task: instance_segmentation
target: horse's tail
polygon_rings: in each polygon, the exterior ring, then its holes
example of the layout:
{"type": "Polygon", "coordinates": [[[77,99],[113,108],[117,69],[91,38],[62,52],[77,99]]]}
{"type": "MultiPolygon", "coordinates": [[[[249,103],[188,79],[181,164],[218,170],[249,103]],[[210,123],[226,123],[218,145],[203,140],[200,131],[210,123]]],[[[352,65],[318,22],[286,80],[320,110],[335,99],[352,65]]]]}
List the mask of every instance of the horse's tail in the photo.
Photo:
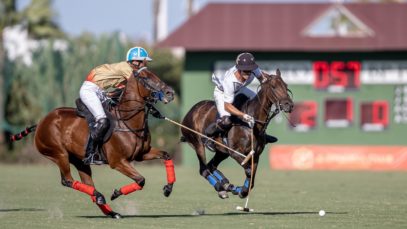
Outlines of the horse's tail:
{"type": "Polygon", "coordinates": [[[32,132],[34,132],[37,126],[36,124],[34,125],[33,125],[29,127],[28,127],[23,131],[17,134],[10,136],[10,139],[12,142],[20,140],[25,137],[32,132]]]}

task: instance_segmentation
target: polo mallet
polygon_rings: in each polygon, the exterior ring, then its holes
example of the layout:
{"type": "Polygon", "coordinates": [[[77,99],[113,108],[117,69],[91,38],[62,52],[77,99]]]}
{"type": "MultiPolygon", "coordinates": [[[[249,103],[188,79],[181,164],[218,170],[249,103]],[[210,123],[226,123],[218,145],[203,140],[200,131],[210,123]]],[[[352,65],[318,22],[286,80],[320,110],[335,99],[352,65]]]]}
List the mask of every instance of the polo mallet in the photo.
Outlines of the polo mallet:
{"type": "MultiPolygon", "coordinates": [[[[253,209],[248,207],[249,197],[249,196],[251,192],[252,182],[253,178],[253,174],[251,173],[250,177],[250,181],[248,193],[245,203],[245,205],[244,207],[240,206],[238,206],[237,205],[236,210],[247,212],[252,212],[255,210],[253,209]]],[[[251,170],[253,170],[254,164],[253,153],[254,155],[254,141],[253,143],[254,138],[253,133],[253,129],[251,129],[251,150],[247,157],[242,163],[242,165],[246,163],[250,158],[251,160],[251,170]]]]}
{"type": "Polygon", "coordinates": [[[236,207],[236,210],[241,211],[248,212],[252,212],[255,210],[251,208],[246,207],[248,206],[248,202],[249,198],[247,196],[246,200],[245,207],[239,206],[236,207]]]}
{"type": "Polygon", "coordinates": [[[254,152],[253,149],[247,156],[225,145],[216,141],[213,139],[207,136],[192,129],[181,124],[166,117],[164,117],[164,119],[172,123],[190,131],[204,138],[213,142],[218,145],[223,147],[231,151],[244,158],[244,159],[241,164],[242,165],[246,164],[249,159],[253,156],[254,152]]]}

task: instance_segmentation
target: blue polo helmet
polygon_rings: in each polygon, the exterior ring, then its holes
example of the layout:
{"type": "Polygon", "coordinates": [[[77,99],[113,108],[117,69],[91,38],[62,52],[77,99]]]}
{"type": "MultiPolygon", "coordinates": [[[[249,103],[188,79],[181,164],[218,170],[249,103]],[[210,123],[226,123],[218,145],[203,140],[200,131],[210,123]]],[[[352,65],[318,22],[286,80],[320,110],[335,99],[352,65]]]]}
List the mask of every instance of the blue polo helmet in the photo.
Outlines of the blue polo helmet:
{"type": "Polygon", "coordinates": [[[142,61],[145,59],[148,61],[152,61],[152,60],[149,56],[147,51],[144,48],[140,47],[133,47],[128,50],[126,57],[126,61],[131,61],[133,60],[142,61]]]}

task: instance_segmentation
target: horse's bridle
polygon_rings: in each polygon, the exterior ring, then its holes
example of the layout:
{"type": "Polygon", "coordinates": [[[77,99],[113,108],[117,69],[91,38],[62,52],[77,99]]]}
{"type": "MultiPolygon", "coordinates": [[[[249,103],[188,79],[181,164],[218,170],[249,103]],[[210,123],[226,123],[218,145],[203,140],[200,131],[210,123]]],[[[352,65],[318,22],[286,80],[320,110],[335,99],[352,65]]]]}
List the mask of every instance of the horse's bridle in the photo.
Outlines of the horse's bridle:
{"type": "MultiPolygon", "coordinates": [[[[265,108],[263,108],[263,110],[266,114],[267,117],[265,121],[257,120],[254,121],[263,125],[261,132],[264,132],[266,129],[269,123],[276,115],[280,113],[281,110],[280,105],[280,101],[274,91],[275,90],[271,85],[272,97],[271,97],[267,94],[266,93],[267,100],[275,104],[275,109],[272,111],[271,112],[265,108]]],[[[272,80],[271,79],[267,79],[266,81],[261,83],[259,86],[260,88],[261,86],[261,85],[266,83],[268,80],[272,80]]],[[[287,91],[291,94],[290,98],[292,97],[292,93],[290,89],[287,88],[287,91]]],[[[260,99],[257,93],[256,97],[259,99],[260,99]]]]}
{"type": "Polygon", "coordinates": [[[135,133],[142,131],[146,128],[145,127],[135,130],[129,127],[126,123],[126,121],[132,118],[147,107],[147,111],[145,116],[147,120],[149,109],[145,104],[154,104],[164,96],[163,89],[166,86],[160,86],[159,83],[153,84],[148,82],[146,77],[141,77],[139,76],[142,71],[147,70],[147,67],[143,67],[134,72],[133,75],[139,83],[137,86],[140,92],[140,84],[141,84],[151,92],[149,96],[143,97],[143,100],[136,100],[138,99],[122,101],[122,103],[131,102],[137,102],[141,105],[134,108],[127,110],[121,109],[117,109],[118,113],[118,120],[123,122],[127,129],[120,128],[116,128],[117,131],[127,132],[131,132],[135,133]],[[132,112],[128,115],[122,118],[121,112],[132,112]]]}
{"type": "Polygon", "coordinates": [[[164,96],[163,90],[165,87],[165,85],[160,85],[160,83],[153,83],[146,81],[150,78],[144,77],[139,77],[140,73],[145,70],[147,70],[147,67],[143,67],[138,70],[134,72],[134,76],[138,82],[151,92],[149,97],[144,97],[144,100],[151,103],[155,103],[159,100],[161,100],[164,96]]]}

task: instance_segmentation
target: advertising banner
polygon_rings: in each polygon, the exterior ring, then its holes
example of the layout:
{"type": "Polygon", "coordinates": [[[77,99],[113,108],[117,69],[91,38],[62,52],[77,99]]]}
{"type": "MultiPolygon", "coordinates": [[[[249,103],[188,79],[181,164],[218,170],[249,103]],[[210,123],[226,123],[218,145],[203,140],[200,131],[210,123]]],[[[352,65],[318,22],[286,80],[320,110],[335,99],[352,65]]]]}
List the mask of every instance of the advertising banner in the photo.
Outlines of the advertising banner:
{"type": "Polygon", "coordinates": [[[407,146],[354,146],[332,145],[275,145],[270,148],[269,157],[271,169],[284,170],[407,170],[407,146]]]}

